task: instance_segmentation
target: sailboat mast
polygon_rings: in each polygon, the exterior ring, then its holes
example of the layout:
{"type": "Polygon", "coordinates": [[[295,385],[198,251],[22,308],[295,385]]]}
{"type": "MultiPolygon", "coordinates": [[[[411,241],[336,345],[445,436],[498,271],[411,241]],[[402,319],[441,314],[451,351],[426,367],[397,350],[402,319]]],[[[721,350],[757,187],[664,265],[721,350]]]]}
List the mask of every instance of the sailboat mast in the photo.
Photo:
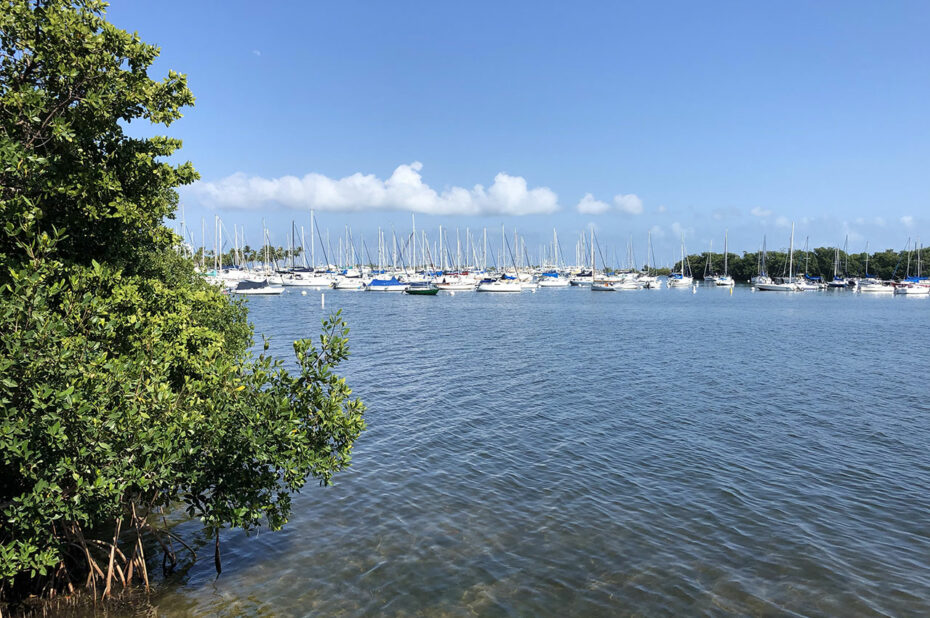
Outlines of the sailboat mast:
{"type": "Polygon", "coordinates": [[[592,285],[594,284],[595,276],[595,268],[596,262],[595,262],[594,239],[594,230],[592,226],[591,231],[591,275],[592,285]]]}
{"type": "Polygon", "coordinates": [[[314,270],[316,269],[315,250],[315,243],[314,230],[315,232],[314,224],[314,212],[312,208],[310,211],[311,243],[311,254],[312,266],[314,270]]]}
{"type": "Polygon", "coordinates": [[[725,236],[724,259],[724,276],[728,276],[728,230],[725,230],[725,236]]]}

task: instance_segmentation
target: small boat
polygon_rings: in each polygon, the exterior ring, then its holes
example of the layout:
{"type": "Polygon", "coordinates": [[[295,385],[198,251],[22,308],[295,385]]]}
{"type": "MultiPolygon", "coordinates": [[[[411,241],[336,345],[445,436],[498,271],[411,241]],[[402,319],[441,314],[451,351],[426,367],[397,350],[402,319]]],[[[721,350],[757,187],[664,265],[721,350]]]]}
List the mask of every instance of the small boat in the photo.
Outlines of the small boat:
{"type": "Polygon", "coordinates": [[[691,288],[694,279],[691,275],[690,266],[685,255],[683,235],[681,241],[681,253],[680,272],[668,275],[668,288],[691,288]]]}
{"type": "Polygon", "coordinates": [[[372,279],[370,283],[366,286],[367,291],[398,292],[402,292],[406,290],[409,284],[400,282],[397,278],[392,276],[388,279],[372,279]]]}
{"type": "Polygon", "coordinates": [[[333,278],[329,275],[325,273],[318,273],[311,270],[296,270],[282,277],[282,282],[284,286],[318,288],[327,288],[332,287],[333,282],[333,278]]]}
{"type": "Polygon", "coordinates": [[[596,272],[596,259],[594,250],[595,245],[594,231],[592,227],[591,234],[591,260],[592,272],[591,291],[616,291],[615,283],[609,279],[606,275],[600,279],[595,279],[594,275],[596,272]]]}
{"type": "Polygon", "coordinates": [[[344,290],[360,290],[365,288],[365,281],[360,277],[342,276],[340,275],[333,281],[332,286],[333,289],[344,290]]]}
{"type": "Polygon", "coordinates": [[[800,291],[797,282],[792,278],[780,278],[773,280],[769,279],[769,282],[757,282],[754,284],[756,289],[760,291],[772,291],[793,292],[800,291]]]}
{"type": "Polygon", "coordinates": [[[443,275],[433,279],[433,284],[439,289],[445,291],[474,291],[477,286],[477,282],[473,276],[455,275],[443,275]]]}
{"type": "Polygon", "coordinates": [[[724,274],[716,277],[715,281],[715,285],[719,287],[733,287],[735,284],[733,277],[728,274],[728,230],[725,230],[724,259],[724,274]]]}
{"type": "Polygon", "coordinates": [[[485,279],[480,282],[477,288],[477,292],[498,292],[517,293],[522,292],[523,288],[520,282],[513,278],[507,277],[499,280],[491,279],[485,279]]]}
{"type": "Polygon", "coordinates": [[[569,279],[562,276],[556,272],[543,272],[539,278],[538,285],[541,288],[553,288],[568,287],[572,284],[569,279]]]}
{"type": "Polygon", "coordinates": [[[282,286],[272,285],[266,280],[242,280],[237,283],[235,287],[231,290],[233,293],[245,295],[281,295],[286,289],[282,286]]]}
{"type": "Polygon", "coordinates": [[[754,280],[754,285],[756,290],[761,291],[794,292],[799,291],[799,286],[793,275],[794,233],[794,223],[792,223],[789,253],[788,276],[773,280],[764,274],[765,256],[765,240],[763,243],[763,248],[761,260],[760,273],[754,280]]]}
{"type": "Polygon", "coordinates": [[[871,276],[868,276],[859,280],[858,291],[859,293],[880,294],[893,294],[896,288],[889,282],[881,280],[871,276]]]}
{"type": "Polygon", "coordinates": [[[921,255],[922,247],[917,247],[916,275],[911,275],[911,252],[908,250],[908,262],[904,280],[894,284],[894,294],[901,295],[927,296],[930,292],[930,280],[921,276],[921,255]]]}
{"type": "Polygon", "coordinates": [[[926,279],[910,278],[910,279],[894,284],[894,295],[906,295],[927,296],[930,292],[930,286],[926,279]]]}
{"type": "Polygon", "coordinates": [[[413,282],[408,285],[404,291],[406,294],[413,295],[423,295],[434,296],[438,294],[439,288],[429,282],[421,282],[413,282]]]}
{"type": "Polygon", "coordinates": [[[592,282],[592,274],[590,271],[586,271],[582,269],[580,272],[572,276],[569,281],[570,285],[575,287],[582,286],[590,286],[592,282]]]}

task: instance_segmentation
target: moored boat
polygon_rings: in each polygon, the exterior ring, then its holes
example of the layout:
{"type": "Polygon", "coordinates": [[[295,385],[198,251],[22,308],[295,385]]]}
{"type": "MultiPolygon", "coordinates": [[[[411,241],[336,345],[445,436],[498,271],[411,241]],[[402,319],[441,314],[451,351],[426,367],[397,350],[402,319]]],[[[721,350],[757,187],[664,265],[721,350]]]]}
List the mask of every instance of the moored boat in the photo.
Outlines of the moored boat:
{"type": "Polygon", "coordinates": [[[413,295],[423,295],[434,296],[439,293],[439,288],[429,282],[421,282],[413,282],[408,285],[404,291],[406,294],[413,295]]]}
{"type": "Polygon", "coordinates": [[[272,285],[266,280],[240,280],[231,291],[234,293],[244,295],[277,295],[282,294],[285,290],[284,286],[272,285]]]}

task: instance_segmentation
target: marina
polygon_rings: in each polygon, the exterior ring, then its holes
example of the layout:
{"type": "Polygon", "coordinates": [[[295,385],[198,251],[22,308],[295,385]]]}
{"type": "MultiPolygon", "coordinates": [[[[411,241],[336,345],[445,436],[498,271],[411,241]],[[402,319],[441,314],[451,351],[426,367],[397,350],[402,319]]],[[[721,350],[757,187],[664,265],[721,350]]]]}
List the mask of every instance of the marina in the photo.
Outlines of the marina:
{"type": "Polygon", "coordinates": [[[729,289],[742,282],[761,292],[799,292],[847,290],[864,294],[930,296],[930,278],[921,274],[922,247],[909,239],[889,277],[882,279],[869,272],[868,242],[863,257],[862,271],[851,270],[847,249],[832,248],[832,279],[828,282],[822,267],[812,268],[809,238],[801,251],[795,248],[795,229],[792,223],[788,252],[781,256],[783,272],[777,276],[771,275],[765,237],[755,259],[757,273],[739,282],[730,272],[730,257],[746,260],[752,254],[730,254],[728,230],[723,235],[722,273],[717,273],[712,249],[703,255],[703,277],[695,278],[682,233],[679,260],[659,276],[650,233],[643,265],[639,267],[630,238],[625,267],[606,266],[605,252],[594,232],[580,234],[575,246],[574,266],[566,259],[555,228],[551,244],[539,248],[536,262],[530,256],[524,239],[513,230],[512,244],[505,228],[501,226],[499,253],[489,250],[487,228],[474,235],[466,228],[464,245],[456,228],[454,244],[449,242],[449,230],[440,225],[433,239],[422,228],[418,231],[413,216],[411,232],[402,237],[392,230],[390,238],[379,228],[375,260],[362,238],[357,244],[348,225],[335,253],[324,237],[311,210],[308,250],[305,230],[292,222],[287,248],[271,247],[269,230],[262,225],[262,235],[266,243],[258,253],[240,248],[246,234],[235,225],[233,245],[227,249],[223,236],[225,227],[218,216],[214,223],[214,246],[210,255],[213,268],[209,268],[204,221],[200,246],[195,256],[193,235],[182,220],[177,234],[186,240],[179,250],[194,259],[206,280],[234,294],[277,295],[289,288],[384,292],[404,292],[413,287],[412,295],[464,292],[516,293],[581,286],[593,291],[625,291],[668,288],[695,290],[702,284],[729,289]],[[317,237],[320,241],[323,265],[317,260],[317,237]]]}

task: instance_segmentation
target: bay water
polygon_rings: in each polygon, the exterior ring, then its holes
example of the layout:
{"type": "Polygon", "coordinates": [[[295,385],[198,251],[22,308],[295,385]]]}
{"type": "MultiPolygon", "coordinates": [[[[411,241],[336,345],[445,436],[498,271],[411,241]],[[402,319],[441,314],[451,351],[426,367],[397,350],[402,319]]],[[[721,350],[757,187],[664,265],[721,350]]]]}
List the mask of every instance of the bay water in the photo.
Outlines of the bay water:
{"type": "MultiPolygon", "coordinates": [[[[764,293],[740,285],[733,291],[712,288],[596,293],[585,288],[547,289],[519,294],[445,293],[432,297],[325,290],[325,309],[319,291],[247,300],[256,334],[270,337],[274,354],[291,359],[293,339],[319,335],[321,318],[339,307],[350,326],[351,359],[338,369],[367,407],[367,429],[356,444],[352,467],[327,488],[310,483],[294,501],[293,518],[280,533],[223,533],[223,574],[217,577],[211,560],[203,559],[165,584],[152,601],[163,615],[759,615],[930,615],[930,298],[872,297],[842,292],[764,293]]],[[[196,538],[199,523],[187,522],[179,530],[196,538]]]]}

